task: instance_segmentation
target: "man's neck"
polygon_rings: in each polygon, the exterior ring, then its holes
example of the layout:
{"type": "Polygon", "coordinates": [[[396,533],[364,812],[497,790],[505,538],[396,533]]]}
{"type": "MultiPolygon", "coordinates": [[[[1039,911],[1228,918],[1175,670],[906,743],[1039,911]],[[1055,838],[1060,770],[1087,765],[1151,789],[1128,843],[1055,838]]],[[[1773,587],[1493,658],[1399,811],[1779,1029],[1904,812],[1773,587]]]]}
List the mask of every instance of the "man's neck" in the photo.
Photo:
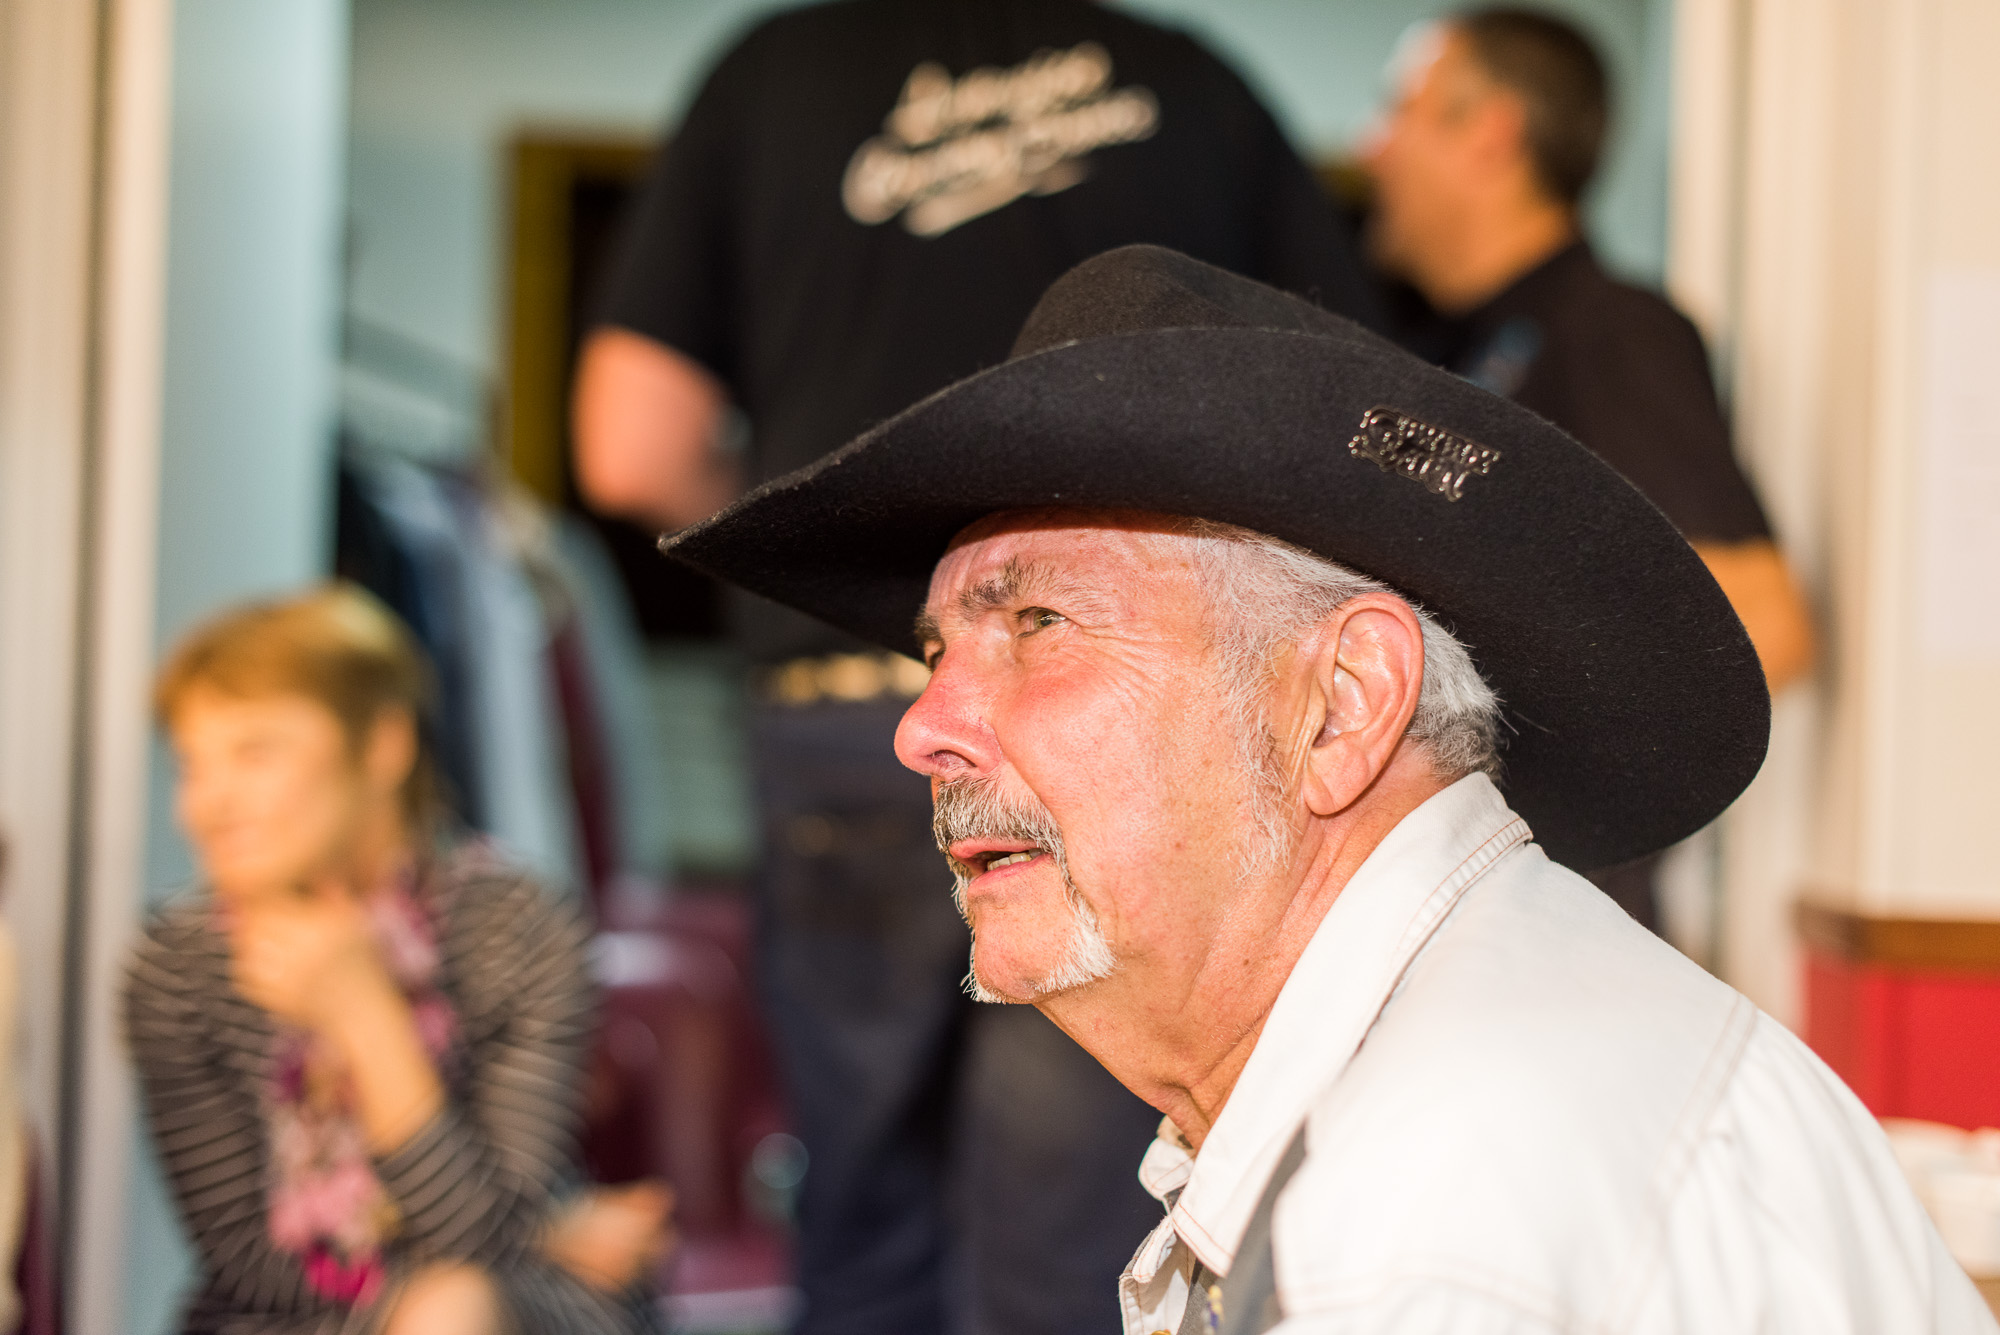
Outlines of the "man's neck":
{"type": "Polygon", "coordinates": [[[1435,247],[1413,279],[1428,301],[1443,314],[1455,315],[1471,311],[1495,296],[1578,238],[1577,220],[1573,209],[1540,199],[1467,213],[1449,243],[1435,247]]]}
{"type": "Polygon", "coordinates": [[[1100,982],[1041,1001],[1038,1007],[1138,1096],[1167,1115],[1197,1150],[1210,1131],[1247,1063],[1286,982],[1334,902],[1370,854],[1407,814],[1444,787],[1421,760],[1406,773],[1382,775],[1361,804],[1333,818],[1313,821],[1287,874],[1276,884],[1245,891],[1243,909],[1220,921],[1199,965],[1183,974],[1134,960],[1100,982]]]}

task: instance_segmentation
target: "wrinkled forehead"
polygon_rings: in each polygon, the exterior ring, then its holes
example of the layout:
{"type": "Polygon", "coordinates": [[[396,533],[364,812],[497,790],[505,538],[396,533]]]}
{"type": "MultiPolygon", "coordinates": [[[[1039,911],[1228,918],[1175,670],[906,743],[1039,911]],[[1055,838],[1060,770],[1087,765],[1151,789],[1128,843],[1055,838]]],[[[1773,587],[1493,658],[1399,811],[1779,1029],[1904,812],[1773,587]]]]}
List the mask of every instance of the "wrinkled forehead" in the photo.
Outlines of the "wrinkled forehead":
{"type": "Polygon", "coordinates": [[[934,568],[925,613],[928,622],[946,619],[953,610],[967,610],[1045,593],[1086,594],[1128,602],[1183,582],[1195,559],[1189,521],[1179,517],[1132,510],[1046,508],[997,512],[962,529],[934,568]]]}
{"type": "Polygon", "coordinates": [[[1045,507],[1002,511],[985,516],[959,531],[933,570],[933,593],[941,582],[964,578],[970,573],[1031,555],[1043,562],[1081,568],[1101,567],[1128,560],[1155,565],[1167,551],[1184,544],[1191,531],[1191,522],[1181,517],[1138,510],[1045,507]]]}
{"type": "Polygon", "coordinates": [[[1137,509],[1075,507],[1038,507],[997,511],[971,523],[957,533],[947,548],[947,558],[958,549],[1007,535],[1058,534],[1074,541],[1115,540],[1121,535],[1136,538],[1184,537],[1191,533],[1196,522],[1182,516],[1137,509]]]}

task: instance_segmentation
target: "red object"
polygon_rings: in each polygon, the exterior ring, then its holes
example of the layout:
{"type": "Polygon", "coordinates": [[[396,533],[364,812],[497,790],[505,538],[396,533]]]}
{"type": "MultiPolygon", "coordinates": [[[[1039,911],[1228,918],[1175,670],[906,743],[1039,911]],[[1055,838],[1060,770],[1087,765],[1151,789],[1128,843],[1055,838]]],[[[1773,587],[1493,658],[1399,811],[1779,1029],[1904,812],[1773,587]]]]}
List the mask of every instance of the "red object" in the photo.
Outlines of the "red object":
{"type": "Polygon", "coordinates": [[[576,812],[579,841],[593,906],[602,912],[617,862],[617,835],[611,770],[603,717],[592,694],[580,624],[574,614],[563,620],[549,644],[549,663],[564,731],[569,781],[576,812]]]}
{"type": "Polygon", "coordinates": [[[43,1157],[36,1137],[29,1132],[25,1151],[27,1187],[20,1252],[14,1263],[15,1284],[23,1302],[19,1335],[59,1335],[64,1328],[63,1304],[53,1244],[48,1194],[45,1189],[43,1157]]]}
{"type": "Polygon", "coordinates": [[[1878,918],[1810,908],[1799,915],[1806,951],[1806,1042],[1840,1075],[1876,1116],[1926,1119],[1964,1127],[2000,1126],[2000,951],[2000,930],[1995,924],[1878,918]]]}
{"type": "Polygon", "coordinates": [[[791,1284],[789,1225],[779,1201],[752,1171],[752,1157],[770,1137],[783,1137],[788,1128],[766,1042],[748,985],[751,929],[748,905],[740,893],[668,893],[641,909],[609,906],[595,949],[604,1002],[584,1151],[593,1179],[610,1184],[649,1176],[667,1179],[676,1193],[675,1221],[682,1244],[662,1286],[677,1296],[770,1295],[791,1284]]]}

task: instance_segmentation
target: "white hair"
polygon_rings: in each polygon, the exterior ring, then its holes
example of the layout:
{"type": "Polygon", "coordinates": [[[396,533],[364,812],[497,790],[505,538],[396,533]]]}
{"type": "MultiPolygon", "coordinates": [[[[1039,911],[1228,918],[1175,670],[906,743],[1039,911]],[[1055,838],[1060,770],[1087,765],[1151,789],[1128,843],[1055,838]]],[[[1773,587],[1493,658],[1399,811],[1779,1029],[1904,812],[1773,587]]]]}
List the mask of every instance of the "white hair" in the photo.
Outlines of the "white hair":
{"type": "Polygon", "coordinates": [[[1419,700],[1405,735],[1420,744],[1436,775],[1448,782],[1476,772],[1497,774],[1500,701],[1461,643],[1427,611],[1382,582],[1271,536],[1214,521],[1190,520],[1185,531],[1197,550],[1197,569],[1218,616],[1217,645],[1224,688],[1241,726],[1245,766],[1264,790],[1257,817],[1264,828],[1259,850],[1246,860],[1245,874],[1252,874],[1287,849],[1292,833],[1284,804],[1288,776],[1281,774],[1265,708],[1277,656],[1353,599],[1368,593],[1387,593],[1407,603],[1421,627],[1424,657],[1419,700]]]}
{"type": "MultiPolygon", "coordinates": [[[[1094,913],[1070,885],[1067,901],[1071,922],[1062,955],[1045,976],[1027,983],[1025,998],[1012,998],[995,992],[978,977],[975,961],[962,981],[965,992],[976,1002],[1007,1005],[1018,1000],[1031,1002],[1067,992],[1112,975],[1119,963],[1094,913]]],[[[964,900],[965,879],[961,877],[954,891],[954,901],[969,923],[964,900]]]]}

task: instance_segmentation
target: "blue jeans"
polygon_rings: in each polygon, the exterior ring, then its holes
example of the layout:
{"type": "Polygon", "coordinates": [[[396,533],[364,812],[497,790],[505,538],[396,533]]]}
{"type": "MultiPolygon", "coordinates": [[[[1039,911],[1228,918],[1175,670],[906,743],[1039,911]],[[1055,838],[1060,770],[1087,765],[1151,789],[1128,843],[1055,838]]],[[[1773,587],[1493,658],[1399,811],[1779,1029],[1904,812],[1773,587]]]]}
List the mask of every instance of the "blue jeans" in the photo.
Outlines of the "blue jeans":
{"type": "Polygon", "coordinates": [[[759,992],[800,1136],[811,1158],[799,1197],[799,1274],[806,1305],[796,1329],[803,1335],[1075,1335],[1117,1328],[1117,1276],[1161,1212],[1135,1175],[1159,1118],[1033,1008],[975,1005],[962,992],[970,939],[950,900],[951,876],[931,838],[928,783],[895,762],[891,746],[899,703],[762,707],[752,723],[766,846],[759,886],[759,992]]]}

